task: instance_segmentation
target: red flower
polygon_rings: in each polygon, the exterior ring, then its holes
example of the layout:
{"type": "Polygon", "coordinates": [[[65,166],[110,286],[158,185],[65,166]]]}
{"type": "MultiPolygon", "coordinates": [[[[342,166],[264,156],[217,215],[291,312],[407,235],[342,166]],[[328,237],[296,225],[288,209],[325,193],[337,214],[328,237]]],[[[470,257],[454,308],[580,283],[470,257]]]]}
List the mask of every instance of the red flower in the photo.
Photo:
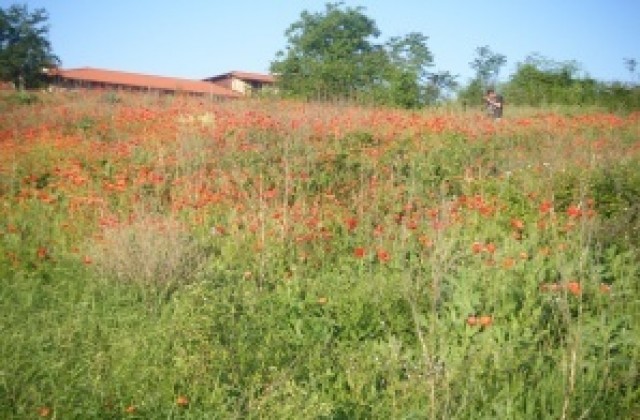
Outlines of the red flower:
{"type": "Polygon", "coordinates": [[[553,209],[553,205],[549,200],[545,200],[540,204],[539,209],[540,213],[546,214],[551,212],[553,209]]]}
{"type": "Polygon", "coordinates": [[[493,317],[490,315],[484,315],[479,317],[479,324],[484,327],[486,327],[490,326],[493,322],[493,317]]]}
{"type": "Polygon", "coordinates": [[[358,222],[356,218],[350,217],[345,220],[345,223],[349,232],[353,231],[358,225],[358,222]]]}
{"type": "Polygon", "coordinates": [[[42,260],[48,257],[48,252],[47,248],[43,247],[39,247],[37,251],[37,257],[42,260]]]}
{"type": "Polygon", "coordinates": [[[511,226],[516,230],[520,231],[524,230],[525,225],[523,220],[515,218],[511,220],[511,226]]]}
{"type": "Polygon", "coordinates": [[[181,407],[186,407],[189,405],[189,401],[187,397],[183,395],[179,395],[176,400],[176,404],[181,407]]]}
{"type": "Polygon", "coordinates": [[[575,281],[571,281],[567,283],[566,287],[568,291],[572,294],[576,296],[580,295],[582,292],[581,284],[579,282],[575,281]]]}
{"type": "Polygon", "coordinates": [[[366,254],[366,251],[364,247],[356,247],[354,250],[354,256],[357,258],[364,258],[366,254]]]}
{"type": "Polygon", "coordinates": [[[567,213],[569,217],[574,218],[578,218],[582,215],[582,211],[580,207],[575,205],[571,205],[567,210],[567,213]]]}
{"type": "Polygon", "coordinates": [[[38,415],[41,417],[48,417],[52,414],[52,410],[50,407],[46,406],[43,406],[38,409],[38,415]]]}
{"type": "Polygon", "coordinates": [[[387,250],[380,249],[378,250],[377,251],[377,257],[380,262],[384,263],[388,262],[391,258],[389,252],[385,251],[387,250]]]}

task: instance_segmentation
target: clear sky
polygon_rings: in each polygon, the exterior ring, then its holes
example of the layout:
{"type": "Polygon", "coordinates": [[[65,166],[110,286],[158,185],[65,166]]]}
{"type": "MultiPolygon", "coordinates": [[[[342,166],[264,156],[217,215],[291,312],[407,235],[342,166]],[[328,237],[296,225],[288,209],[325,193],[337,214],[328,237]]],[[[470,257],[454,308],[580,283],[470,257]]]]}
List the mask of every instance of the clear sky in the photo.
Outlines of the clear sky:
{"type": "MultiPolygon", "coordinates": [[[[14,3],[26,3],[30,10],[43,7],[49,12],[50,38],[55,53],[61,58],[64,69],[86,66],[152,74],[199,79],[233,70],[266,72],[277,51],[286,46],[285,29],[299,18],[301,11],[324,11],[325,0],[64,0],[0,0],[2,8],[14,3]]],[[[380,43],[393,36],[419,32],[429,37],[428,45],[435,57],[434,70],[446,70],[461,77],[457,80],[465,84],[474,73],[468,63],[474,59],[476,47],[488,45],[493,51],[507,56],[507,63],[501,73],[502,80],[515,71],[516,64],[535,52],[555,61],[576,60],[586,74],[600,80],[636,81],[625,67],[623,58],[640,59],[640,0],[346,0],[347,7],[363,6],[365,14],[376,22],[381,32],[380,43]]]]}

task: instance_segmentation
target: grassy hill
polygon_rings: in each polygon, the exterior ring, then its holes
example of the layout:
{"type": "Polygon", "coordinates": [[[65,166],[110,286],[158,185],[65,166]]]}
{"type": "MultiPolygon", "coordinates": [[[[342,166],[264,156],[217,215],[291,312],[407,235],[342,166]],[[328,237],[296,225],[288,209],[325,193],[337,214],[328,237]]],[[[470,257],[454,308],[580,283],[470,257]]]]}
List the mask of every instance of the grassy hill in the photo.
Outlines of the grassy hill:
{"type": "Polygon", "coordinates": [[[30,96],[28,102],[6,92],[0,99],[0,256],[0,417],[5,418],[362,418],[632,418],[640,416],[640,264],[640,114],[617,115],[599,111],[508,110],[503,121],[493,122],[475,111],[439,110],[412,111],[268,100],[213,102],[190,98],[71,92],[30,96]]]}

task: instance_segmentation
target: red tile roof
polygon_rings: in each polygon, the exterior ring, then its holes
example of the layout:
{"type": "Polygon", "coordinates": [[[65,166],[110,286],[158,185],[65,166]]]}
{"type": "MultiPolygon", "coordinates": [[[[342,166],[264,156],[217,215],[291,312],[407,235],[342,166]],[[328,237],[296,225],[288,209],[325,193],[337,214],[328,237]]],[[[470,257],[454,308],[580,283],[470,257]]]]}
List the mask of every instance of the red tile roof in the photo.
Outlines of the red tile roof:
{"type": "Polygon", "coordinates": [[[275,83],[275,76],[268,74],[255,73],[240,71],[232,71],[230,72],[214,76],[205,79],[203,80],[210,81],[215,81],[226,78],[233,77],[246,81],[253,81],[265,83],[275,83]]]}
{"type": "Polygon", "coordinates": [[[65,79],[94,82],[138,88],[158,90],[180,91],[194,93],[210,94],[225,97],[240,97],[243,96],[229,89],[216,85],[212,83],[203,81],[133,73],[85,67],[74,69],[59,69],[53,70],[50,74],[65,79]]]}

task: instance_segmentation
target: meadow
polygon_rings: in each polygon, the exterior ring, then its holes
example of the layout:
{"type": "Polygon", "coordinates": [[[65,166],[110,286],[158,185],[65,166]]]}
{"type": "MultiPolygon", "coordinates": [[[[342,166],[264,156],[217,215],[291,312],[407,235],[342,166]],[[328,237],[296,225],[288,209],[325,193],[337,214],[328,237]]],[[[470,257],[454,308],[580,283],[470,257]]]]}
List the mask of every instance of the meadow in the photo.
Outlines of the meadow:
{"type": "Polygon", "coordinates": [[[414,111],[265,99],[217,102],[205,99],[91,92],[0,96],[0,418],[39,418],[402,419],[583,419],[640,418],[640,113],[613,114],[596,109],[507,109],[505,119],[496,123],[475,110],[441,108],[414,111]]]}

